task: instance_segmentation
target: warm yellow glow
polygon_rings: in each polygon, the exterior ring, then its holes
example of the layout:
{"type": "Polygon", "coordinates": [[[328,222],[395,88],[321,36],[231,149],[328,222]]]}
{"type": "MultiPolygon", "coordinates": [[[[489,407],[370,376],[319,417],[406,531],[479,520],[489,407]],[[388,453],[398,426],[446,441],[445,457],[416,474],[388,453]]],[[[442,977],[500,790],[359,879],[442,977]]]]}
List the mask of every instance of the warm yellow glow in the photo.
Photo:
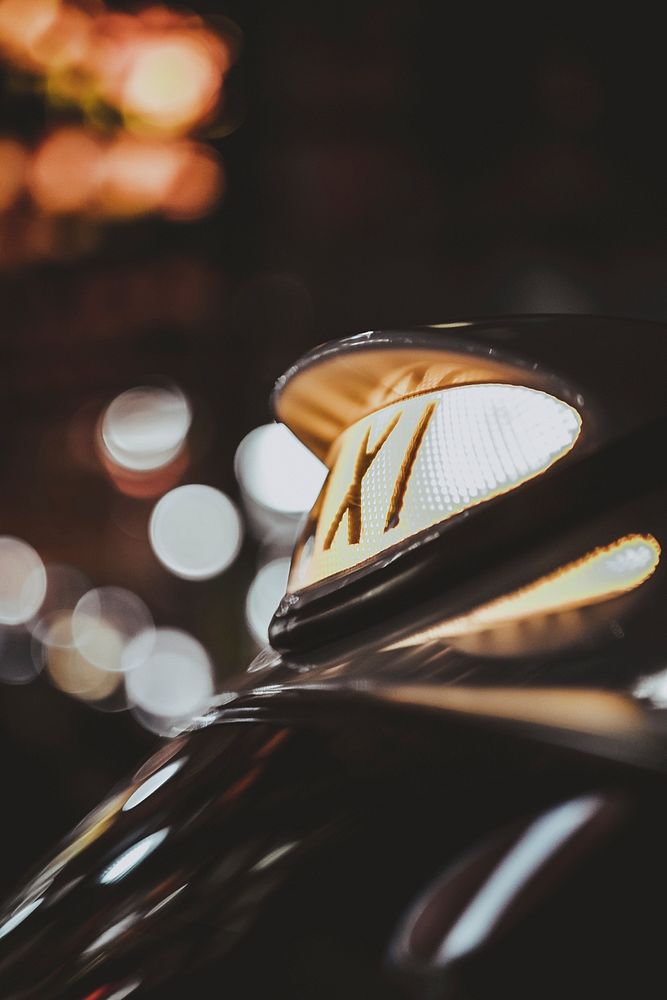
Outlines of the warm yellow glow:
{"type": "Polygon", "coordinates": [[[86,110],[101,100],[121,111],[132,129],[182,135],[201,122],[216,105],[231,58],[230,44],[195,15],[154,7],[136,14],[109,12],[101,2],[87,11],[83,5],[52,0],[0,0],[0,50],[19,66],[45,78],[47,94],[65,96],[81,103],[86,110]]]}
{"type": "Polygon", "coordinates": [[[0,0],[0,47],[21,65],[31,67],[33,63],[33,47],[56,20],[60,6],[59,0],[0,0]]]}
{"type": "Polygon", "coordinates": [[[636,589],[654,573],[660,558],[660,545],[652,535],[633,534],[622,537],[608,546],[597,548],[580,559],[567,565],[521,589],[403,640],[390,648],[400,648],[437,640],[450,640],[543,615],[585,607],[620,595],[636,589]]]}
{"type": "Polygon", "coordinates": [[[160,209],[166,217],[176,220],[194,220],[208,214],[220,199],[224,188],[224,178],[220,162],[212,151],[200,144],[190,143],[187,148],[187,154],[183,158],[174,182],[164,195],[160,209]]]}
{"type": "Polygon", "coordinates": [[[210,110],[217,98],[221,87],[222,77],[213,52],[195,35],[170,33],[163,38],[147,40],[136,52],[123,87],[122,106],[131,126],[139,118],[139,127],[169,132],[182,132],[204,117],[210,110]]]}
{"type": "Polygon", "coordinates": [[[36,65],[45,73],[59,75],[70,67],[80,65],[86,57],[90,48],[95,19],[83,10],[73,6],[61,5],[53,19],[34,41],[31,51],[36,65]]]}
{"type": "Polygon", "coordinates": [[[30,172],[29,185],[33,199],[42,210],[49,213],[70,213],[83,211],[90,206],[94,197],[103,155],[101,144],[91,135],[79,128],[60,128],[44,141],[34,157],[30,172]]]}
{"type": "Polygon", "coordinates": [[[0,139],[0,212],[10,209],[27,187],[34,203],[43,215],[74,214],[101,217],[123,217],[157,213],[172,219],[187,220],[199,218],[211,210],[222,194],[224,179],[220,161],[208,147],[186,139],[170,140],[143,139],[121,133],[111,139],[102,139],[90,130],[77,125],[56,129],[31,153],[15,140],[0,139]]]}
{"type": "MultiPolygon", "coordinates": [[[[97,666],[78,648],[72,626],[72,615],[66,611],[55,616],[44,638],[44,642],[47,670],[54,684],[63,691],[86,701],[100,701],[112,694],[121,683],[121,674],[97,666]]],[[[91,628],[95,627],[94,639],[88,640],[89,652],[93,649],[98,657],[103,656],[106,661],[120,662],[123,650],[122,636],[110,625],[91,621],[91,628]]]]}
{"type": "Polygon", "coordinates": [[[276,400],[276,416],[321,460],[326,460],[333,442],[349,427],[365,416],[404,397],[456,386],[487,383],[514,384],[521,380],[521,369],[487,354],[464,352],[451,349],[415,347],[411,344],[409,350],[391,347],[329,353],[323,363],[308,366],[300,371],[296,368],[290,372],[276,400]]]}
{"type": "Polygon", "coordinates": [[[515,385],[477,384],[423,392],[391,404],[363,418],[343,432],[335,444],[329,462],[331,472],[294,563],[289,589],[298,589],[350,568],[473,506],[511,490],[549,468],[572,448],[580,432],[581,420],[577,412],[566,403],[541,391],[515,385]]]}
{"type": "Polygon", "coordinates": [[[168,142],[143,140],[122,135],[109,145],[101,167],[97,203],[103,214],[114,216],[127,216],[156,212],[179,218],[196,218],[212,208],[222,189],[222,173],[218,161],[198,144],[185,140],[168,142]]]}
{"type": "Polygon", "coordinates": [[[467,687],[456,684],[383,687],[380,696],[385,700],[477,716],[538,725],[587,733],[636,734],[642,730],[644,715],[631,698],[608,691],[566,688],[467,687]]]}
{"type": "Polygon", "coordinates": [[[175,182],[181,167],[181,146],[156,142],[145,142],[122,136],[111,145],[104,162],[100,187],[100,202],[103,212],[110,215],[134,215],[157,211],[163,199],[175,182]]]}
{"type": "Polygon", "coordinates": [[[197,220],[212,211],[224,191],[224,175],[219,157],[210,146],[187,139],[219,109],[224,79],[234,56],[233,43],[196,14],[155,6],[132,13],[111,12],[101,0],[85,4],[75,0],[0,0],[0,58],[34,76],[49,105],[79,105],[82,124],[57,129],[31,149],[9,138],[0,138],[0,223],[9,234],[0,240],[0,267],[35,258],[65,256],[75,251],[89,249],[93,228],[71,229],[70,246],[62,246],[61,214],[82,215],[93,219],[130,218],[153,213],[177,221],[197,220]],[[19,227],[3,217],[22,199],[25,191],[33,200],[19,227]]]}

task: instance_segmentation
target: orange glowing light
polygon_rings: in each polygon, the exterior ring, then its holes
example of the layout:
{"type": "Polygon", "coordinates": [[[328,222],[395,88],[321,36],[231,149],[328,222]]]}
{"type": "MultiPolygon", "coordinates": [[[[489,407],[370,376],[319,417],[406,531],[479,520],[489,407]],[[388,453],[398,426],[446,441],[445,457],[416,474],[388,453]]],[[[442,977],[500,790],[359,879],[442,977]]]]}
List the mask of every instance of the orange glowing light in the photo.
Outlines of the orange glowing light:
{"type": "Polygon", "coordinates": [[[206,147],[191,145],[174,182],[163,200],[163,212],[170,218],[180,220],[193,220],[206,215],[220,199],[224,188],[224,181],[221,164],[206,147]]]}
{"type": "Polygon", "coordinates": [[[180,144],[143,141],[121,135],[110,147],[104,161],[99,197],[102,210],[110,215],[127,216],[157,211],[177,180],[183,164],[183,149],[180,144]]]}
{"type": "Polygon", "coordinates": [[[68,67],[81,64],[88,52],[94,25],[94,19],[81,9],[70,6],[61,6],[55,16],[35,40],[32,46],[32,54],[36,63],[49,73],[60,72],[68,67]]]}
{"type": "Polygon", "coordinates": [[[217,101],[222,83],[221,73],[213,51],[195,34],[170,32],[161,38],[148,38],[137,48],[123,86],[121,102],[127,125],[136,131],[156,131],[170,133],[183,133],[205,118],[217,101]]]}
{"type": "Polygon", "coordinates": [[[185,24],[189,27],[199,27],[202,22],[199,16],[190,12],[175,11],[161,5],[154,5],[138,12],[137,19],[143,24],[154,29],[182,28],[185,24]]]}
{"type": "Polygon", "coordinates": [[[157,141],[121,136],[110,147],[103,163],[99,199],[100,208],[105,214],[121,216],[161,212],[173,218],[186,219],[199,217],[211,208],[222,192],[222,172],[218,163],[204,146],[186,141],[157,141]]]}
{"type": "Polygon", "coordinates": [[[0,212],[7,211],[17,200],[23,189],[28,160],[28,154],[20,143],[12,139],[0,139],[0,212]]]}
{"type": "MultiPolygon", "coordinates": [[[[100,0],[86,4],[61,0],[0,0],[0,52],[16,65],[42,77],[47,98],[77,102],[91,123],[109,125],[109,107],[123,115],[125,130],[106,138],[84,127],[64,127],[53,132],[32,152],[10,139],[0,139],[0,214],[10,210],[26,189],[39,212],[30,214],[23,228],[35,228],[35,238],[22,239],[29,257],[53,255],[49,217],[70,214],[120,218],[156,213],[178,220],[197,219],[211,210],[223,191],[222,167],[213,152],[181,137],[208,118],[217,105],[231,56],[229,45],[198,16],[155,5],[136,14],[110,12],[100,0]]],[[[3,261],[21,260],[27,255],[13,247],[10,253],[3,247],[3,261]]]]}
{"type": "Polygon", "coordinates": [[[126,127],[139,134],[181,135],[205,119],[216,105],[230,60],[230,50],[225,40],[205,27],[201,19],[158,7],[149,9],[136,16],[106,12],[95,19],[95,32],[85,64],[85,72],[96,82],[96,93],[124,114],[126,127]]]}
{"type": "Polygon", "coordinates": [[[0,50],[21,67],[45,76],[48,93],[65,95],[89,107],[102,100],[121,111],[132,131],[176,135],[183,134],[205,119],[216,105],[231,57],[229,45],[220,35],[206,27],[201,18],[160,7],[150,8],[136,15],[110,12],[101,4],[91,12],[78,5],[54,0],[0,0],[0,50]]]}
{"type": "Polygon", "coordinates": [[[33,48],[54,22],[60,9],[60,0],[0,0],[0,46],[16,61],[21,65],[30,67],[34,64],[33,48]]]}
{"type": "Polygon", "coordinates": [[[47,138],[35,155],[30,171],[29,184],[32,197],[43,211],[56,214],[79,212],[90,206],[97,185],[102,155],[102,148],[99,142],[84,130],[75,128],[62,128],[47,138]]]}
{"type": "Polygon", "coordinates": [[[133,59],[144,33],[139,18],[127,14],[104,12],[95,18],[95,29],[82,71],[91,79],[95,81],[97,92],[106,102],[117,107],[122,97],[122,89],[133,59]]]}

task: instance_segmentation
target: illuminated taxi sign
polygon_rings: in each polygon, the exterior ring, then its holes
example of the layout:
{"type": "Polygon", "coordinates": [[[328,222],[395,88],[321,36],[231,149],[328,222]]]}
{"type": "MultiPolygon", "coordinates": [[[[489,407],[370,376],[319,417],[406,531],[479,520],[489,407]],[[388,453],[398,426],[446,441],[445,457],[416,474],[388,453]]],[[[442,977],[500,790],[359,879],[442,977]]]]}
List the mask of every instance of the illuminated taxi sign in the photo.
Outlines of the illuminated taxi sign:
{"type": "Polygon", "coordinates": [[[330,473],[295,556],[289,590],[304,588],[342,571],[349,570],[418,533],[488,499],[507,492],[545,471],[572,448],[581,430],[581,419],[574,407],[542,391],[521,386],[501,384],[475,384],[422,393],[391,404],[363,418],[342,433],[330,455],[330,473]]]}

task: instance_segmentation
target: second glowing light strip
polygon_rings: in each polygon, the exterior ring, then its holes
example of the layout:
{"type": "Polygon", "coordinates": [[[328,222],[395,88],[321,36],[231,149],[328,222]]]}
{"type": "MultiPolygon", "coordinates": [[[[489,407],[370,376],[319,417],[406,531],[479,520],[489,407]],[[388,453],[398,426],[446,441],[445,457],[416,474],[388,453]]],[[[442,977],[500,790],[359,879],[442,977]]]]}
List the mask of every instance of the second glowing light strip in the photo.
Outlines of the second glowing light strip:
{"type": "Polygon", "coordinates": [[[390,647],[394,649],[416,645],[435,640],[447,640],[526,620],[541,615],[585,607],[629,592],[637,588],[653,574],[659,562],[661,550],[659,543],[652,535],[631,534],[618,539],[609,545],[597,549],[527,586],[481,606],[469,612],[422,631],[390,647]]]}

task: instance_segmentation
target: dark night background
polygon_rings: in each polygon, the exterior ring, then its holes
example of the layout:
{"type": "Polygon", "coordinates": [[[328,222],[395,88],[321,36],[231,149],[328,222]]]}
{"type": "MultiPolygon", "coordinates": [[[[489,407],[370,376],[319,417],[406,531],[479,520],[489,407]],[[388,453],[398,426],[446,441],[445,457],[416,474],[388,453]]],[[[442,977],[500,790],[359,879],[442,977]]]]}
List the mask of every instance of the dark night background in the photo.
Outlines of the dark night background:
{"type": "MultiPolygon", "coordinates": [[[[215,143],[225,165],[227,188],[222,206],[205,220],[189,223],[139,221],[108,226],[88,253],[56,260],[18,261],[13,249],[16,233],[0,229],[0,533],[26,538],[44,557],[75,564],[97,583],[131,584],[166,621],[188,627],[211,649],[220,678],[244,667],[254,652],[240,613],[257,554],[248,542],[237,565],[215,581],[193,584],[170,580],[151,563],[142,531],[151,505],[117,495],[81,441],[110,397],[156,373],[176,380],[194,402],[193,449],[185,481],[210,483],[237,497],[232,457],[243,434],[269,418],[267,399],[274,379],[301,353],[322,340],[372,329],[512,312],[588,312],[660,319],[667,317],[667,278],[664,43],[656,25],[629,25],[630,13],[616,19],[534,9],[531,17],[512,21],[503,8],[458,7],[432,2],[189,4],[199,12],[223,14],[241,28],[243,47],[227,84],[227,120],[237,127],[215,143]]],[[[26,686],[0,685],[2,839],[0,885],[4,888],[147,753],[157,741],[127,714],[101,714],[63,694],[41,678],[26,686]]],[[[30,140],[44,128],[44,107],[34,96],[15,94],[4,83],[0,92],[0,132],[30,140]]]]}

